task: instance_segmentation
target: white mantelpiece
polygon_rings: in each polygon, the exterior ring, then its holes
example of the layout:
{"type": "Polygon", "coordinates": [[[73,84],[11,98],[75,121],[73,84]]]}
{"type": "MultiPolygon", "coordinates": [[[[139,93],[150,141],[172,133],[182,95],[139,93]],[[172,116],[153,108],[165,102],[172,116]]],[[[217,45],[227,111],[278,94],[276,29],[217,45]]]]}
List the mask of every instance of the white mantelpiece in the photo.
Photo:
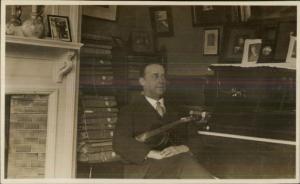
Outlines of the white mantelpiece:
{"type": "MultiPolygon", "coordinates": [[[[73,42],[66,42],[55,40],[48,38],[42,39],[11,36],[5,36],[6,45],[5,50],[5,74],[6,94],[49,94],[46,152],[46,171],[45,173],[47,178],[71,178],[75,177],[76,158],[76,136],[77,108],[78,82],[79,52],[82,44],[77,42],[80,31],[80,6],[61,6],[65,16],[69,15],[72,30],[73,42]]],[[[58,9],[61,7],[57,6],[54,8],[58,9]]]]}
{"type": "Polygon", "coordinates": [[[42,39],[25,37],[16,36],[6,35],[6,43],[17,44],[32,46],[49,47],[59,49],[59,48],[64,49],[78,50],[84,44],[71,42],[67,42],[56,40],[54,40],[50,38],[46,38],[42,39]]]}

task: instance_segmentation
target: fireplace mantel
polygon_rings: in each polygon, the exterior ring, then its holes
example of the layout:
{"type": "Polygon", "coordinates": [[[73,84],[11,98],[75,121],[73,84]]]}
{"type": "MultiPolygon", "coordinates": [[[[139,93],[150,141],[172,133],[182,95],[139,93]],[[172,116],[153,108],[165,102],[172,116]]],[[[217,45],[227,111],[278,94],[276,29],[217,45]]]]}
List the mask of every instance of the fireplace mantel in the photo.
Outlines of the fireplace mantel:
{"type": "Polygon", "coordinates": [[[67,42],[56,40],[54,40],[50,38],[46,38],[42,39],[25,37],[16,36],[6,35],[6,43],[13,44],[18,44],[32,46],[46,47],[53,48],[62,49],[66,49],[79,50],[80,48],[83,44],[81,43],[67,42]]]}
{"type": "Polygon", "coordinates": [[[42,39],[25,37],[11,36],[7,35],[1,38],[5,40],[5,55],[2,57],[5,63],[5,94],[49,94],[48,106],[47,137],[47,148],[45,174],[45,178],[74,178],[76,166],[76,134],[78,86],[79,64],[79,52],[82,45],[80,42],[81,15],[80,6],[55,6],[50,13],[70,17],[70,22],[73,42],[66,42],[49,38],[42,39]],[[64,14],[56,13],[59,12],[64,14]]]}

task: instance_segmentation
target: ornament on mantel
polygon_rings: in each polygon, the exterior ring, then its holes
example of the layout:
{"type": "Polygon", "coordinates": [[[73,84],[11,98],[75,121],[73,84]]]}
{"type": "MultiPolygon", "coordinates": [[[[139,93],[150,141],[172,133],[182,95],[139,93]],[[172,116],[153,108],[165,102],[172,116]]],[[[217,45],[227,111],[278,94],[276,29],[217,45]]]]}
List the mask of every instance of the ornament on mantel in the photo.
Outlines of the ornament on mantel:
{"type": "Polygon", "coordinates": [[[9,35],[15,35],[19,36],[22,35],[21,28],[22,23],[20,18],[22,13],[22,7],[20,6],[11,6],[11,19],[7,22],[6,27],[6,34],[9,35]]]}
{"type": "Polygon", "coordinates": [[[42,15],[44,6],[39,6],[33,5],[32,8],[31,17],[24,22],[22,26],[22,31],[24,35],[24,36],[28,37],[43,38],[45,34],[44,33],[44,28],[43,19],[42,15]]]}

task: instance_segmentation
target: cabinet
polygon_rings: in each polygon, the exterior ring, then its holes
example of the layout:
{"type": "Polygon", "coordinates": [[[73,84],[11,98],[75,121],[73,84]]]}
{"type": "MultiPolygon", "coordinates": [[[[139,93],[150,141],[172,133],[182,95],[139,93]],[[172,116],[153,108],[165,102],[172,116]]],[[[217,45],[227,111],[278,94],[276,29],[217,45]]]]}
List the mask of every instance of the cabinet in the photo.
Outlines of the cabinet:
{"type": "Polygon", "coordinates": [[[295,178],[295,172],[296,110],[296,73],[295,68],[291,67],[288,63],[284,63],[280,66],[271,64],[258,64],[254,66],[243,67],[243,65],[213,65],[209,67],[214,71],[214,75],[207,81],[205,93],[206,105],[211,107],[212,111],[212,116],[210,122],[210,131],[199,131],[205,142],[201,158],[200,158],[215,175],[224,178],[295,178]]]}

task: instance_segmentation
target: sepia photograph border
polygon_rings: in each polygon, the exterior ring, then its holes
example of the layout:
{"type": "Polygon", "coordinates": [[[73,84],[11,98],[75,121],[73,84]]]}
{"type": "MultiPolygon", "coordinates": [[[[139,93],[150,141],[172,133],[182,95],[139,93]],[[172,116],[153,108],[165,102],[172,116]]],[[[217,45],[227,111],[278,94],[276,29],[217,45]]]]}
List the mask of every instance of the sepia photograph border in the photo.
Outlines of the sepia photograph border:
{"type": "MultiPolygon", "coordinates": [[[[5,30],[5,9],[6,5],[20,4],[24,5],[39,4],[42,2],[33,0],[31,1],[12,1],[4,0],[1,4],[1,65],[0,69],[1,81],[1,95],[0,104],[1,102],[0,110],[1,126],[0,131],[1,139],[0,137],[1,145],[1,157],[0,161],[1,165],[0,175],[1,173],[0,183],[8,184],[35,183],[62,183],[72,183],[76,184],[95,183],[139,183],[183,183],[241,183],[299,183],[299,113],[299,104],[300,100],[299,96],[297,97],[296,108],[297,113],[296,124],[296,174],[295,178],[291,179],[229,179],[207,180],[168,180],[170,179],[163,180],[159,179],[155,180],[123,179],[79,179],[75,178],[69,179],[64,178],[38,179],[8,179],[4,178],[4,146],[5,136],[4,132],[5,128],[4,123],[5,119],[4,118],[5,110],[4,112],[5,94],[5,37],[6,39],[5,30]]],[[[100,3],[107,5],[180,5],[184,6],[189,5],[212,5],[260,5],[297,5],[297,19],[299,19],[299,10],[300,6],[299,2],[251,2],[237,2],[233,1],[229,2],[177,2],[149,2],[145,1],[127,3],[124,1],[109,1],[103,2],[100,3]]],[[[97,5],[101,2],[91,1],[48,1],[42,1],[43,4],[52,5],[97,5]]],[[[297,82],[300,78],[299,69],[299,62],[296,62],[297,70],[297,82]]],[[[297,56],[299,56],[299,47],[297,47],[297,56]]],[[[299,94],[299,85],[297,85],[297,94],[299,94]]],[[[299,34],[299,21],[297,26],[297,30],[299,34]]]]}

